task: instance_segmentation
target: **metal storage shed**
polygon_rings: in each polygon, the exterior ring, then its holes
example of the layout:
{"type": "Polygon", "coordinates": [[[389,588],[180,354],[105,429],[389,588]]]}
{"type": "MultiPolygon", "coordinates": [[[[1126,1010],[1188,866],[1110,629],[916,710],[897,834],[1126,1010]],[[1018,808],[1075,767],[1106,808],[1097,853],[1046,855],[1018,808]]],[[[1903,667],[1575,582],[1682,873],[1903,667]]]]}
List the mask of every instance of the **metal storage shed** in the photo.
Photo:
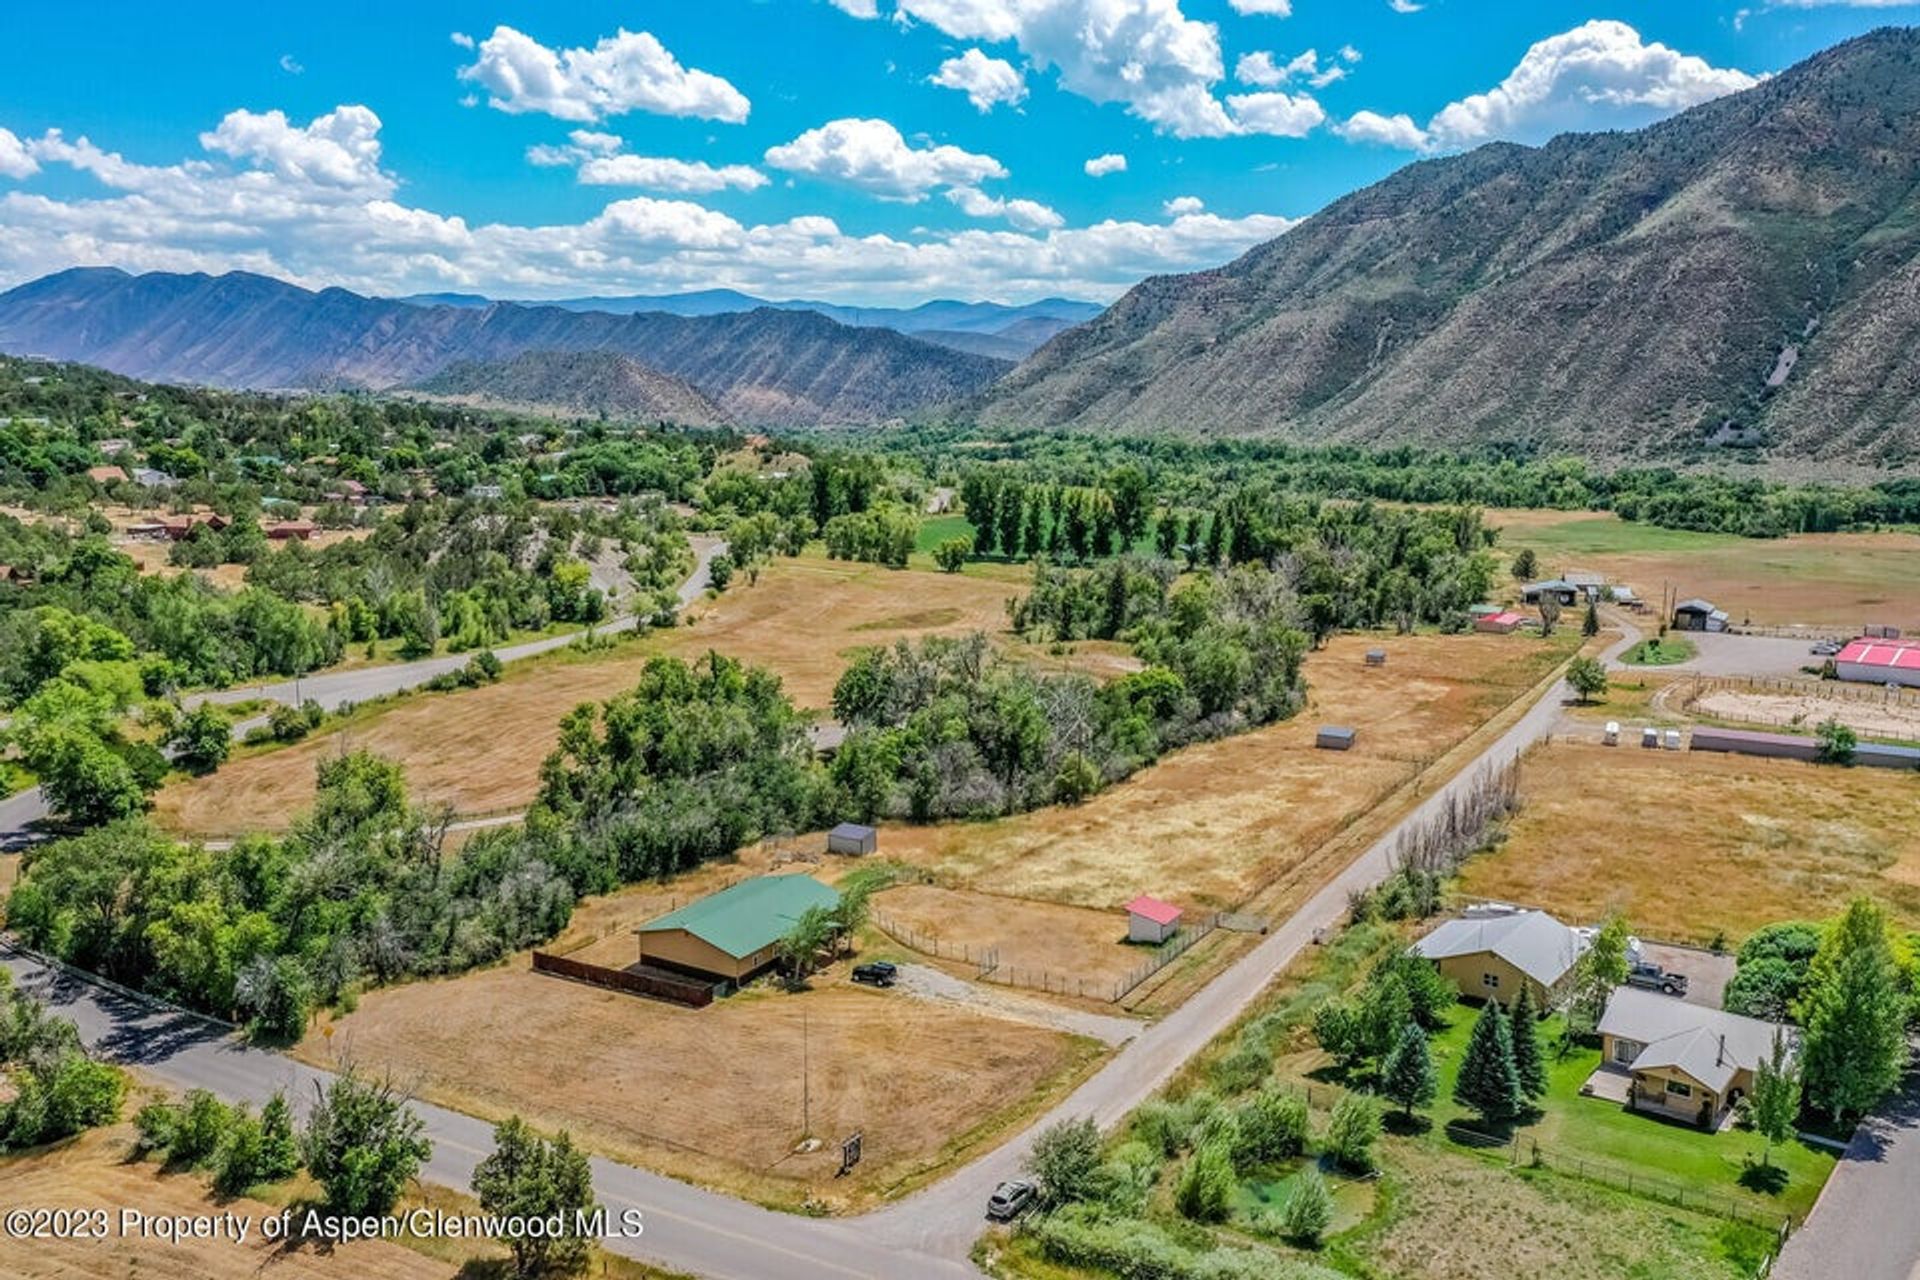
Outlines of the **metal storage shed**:
{"type": "Polygon", "coordinates": [[[827,836],[827,850],[831,853],[862,855],[873,853],[877,847],[877,831],[870,826],[848,822],[839,824],[830,830],[827,836]]]}
{"type": "Polygon", "coordinates": [[[1356,732],[1353,728],[1338,726],[1322,726],[1317,732],[1315,745],[1319,748],[1333,750],[1349,750],[1355,742],[1356,732]]]}

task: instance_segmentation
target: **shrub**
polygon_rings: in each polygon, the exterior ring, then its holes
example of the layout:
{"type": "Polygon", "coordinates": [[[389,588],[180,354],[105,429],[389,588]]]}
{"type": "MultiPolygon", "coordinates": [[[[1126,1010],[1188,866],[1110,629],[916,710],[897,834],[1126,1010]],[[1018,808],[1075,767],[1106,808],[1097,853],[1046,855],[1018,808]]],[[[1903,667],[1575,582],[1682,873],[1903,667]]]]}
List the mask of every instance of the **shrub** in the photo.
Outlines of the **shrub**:
{"type": "Polygon", "coordinates": [[[172,1142],[167,1146],[168,1161],[189,1166],[198,1166],[211,1160],[223,1141],[236,1115],[209,1091],[197,1089],[188,1092],[178,1115],[172,1142]]]}
{"type": "Polygon", "coordinates": [[[1381,1132],[1381,1120],[1378,1108],[1370,1099],[1358,1094],[1346,1094],[1336,1105],[1330,1118],[1325,1138],[1325,1151],[1339,1166],[1358,1172],[1368,1171],[1373,1167],[1372,1149],[1381,1132]]]}
{"type": "Polygon", "coordinates": [[[1309,1167],[1301,1172],[1290,1196],[1279,1214],[1279,1233],[1291,1242],[1307,1247],[1317,1247],[1324,1233],[1332,1221],[1334,1208],[1332,1197],[1325,1180],[1316,1169],[1309,1167]]]}
{"type": "Polygon", "coordinates": [[[1298,1155],[1304,1150],[1309,1132],[1309,1115],[1306,1101],[1295,1093],[1276,1087],[1262,1091],[1240,1109],[1237,1115],[1239,1142],[1235,1150],[1236,1165],[1248,1168],[1298,1155]]]}
{"type": "Polygon", "coordinates": [[[1039,1133],[1026,1162],[1026,1168],[1038,1180],[1045,1203],[1056,1205],[1092,1198],[1097,1193],[1101,1154],[1101,1135],[1091,1117],[1079,1117],[1058,1122],[1039,1133]]]}
{"type": "Polygon", "coordinates": [[[1227,1216],[1236,1181],[1231,1160],[1224,1145],[1219,1143],[1204,1143],[1197,1149],[1182,1171],[1174,1193],[1176,1207],[1183,1216],[1198,1222],[1219,1222],[1227,1216]]]}

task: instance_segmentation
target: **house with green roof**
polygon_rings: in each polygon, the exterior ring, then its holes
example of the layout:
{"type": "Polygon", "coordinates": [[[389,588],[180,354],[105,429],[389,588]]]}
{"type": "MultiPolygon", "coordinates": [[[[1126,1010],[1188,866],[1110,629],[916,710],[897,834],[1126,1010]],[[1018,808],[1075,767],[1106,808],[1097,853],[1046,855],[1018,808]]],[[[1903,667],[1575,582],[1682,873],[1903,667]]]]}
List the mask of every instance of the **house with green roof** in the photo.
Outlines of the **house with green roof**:
{"type": "Polygon", "coordinates": [[[769,967],[777,959],[778,945],[808,909],[818,907],[831,911],[839,905],[839,896],[833,889],[806,874],[755,876],[648,922],[637,928],[641,964],[739,983],[769,967]]]}

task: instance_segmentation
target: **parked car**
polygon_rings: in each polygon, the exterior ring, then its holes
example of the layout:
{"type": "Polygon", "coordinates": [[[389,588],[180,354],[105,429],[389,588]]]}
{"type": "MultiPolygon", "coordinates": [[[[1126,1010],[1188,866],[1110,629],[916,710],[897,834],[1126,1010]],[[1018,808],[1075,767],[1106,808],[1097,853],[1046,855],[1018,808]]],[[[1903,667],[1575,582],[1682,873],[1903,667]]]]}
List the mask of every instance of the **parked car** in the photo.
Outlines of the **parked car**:
{"type": "Polygon", "coordinates": [[[1651,963],[1637,963],[1630,966],[1626,981],[1629,986],[1658,991],[1673,996],[1684,996],[1688,989],[1688,979],[1686,975],[1663,970],[1659,965],[1651,963]]]}
{"type": "Polygon", "coordinates": [[[1832,641],[1823,641],[1812,645],[1811,654],[1818,656],[1834,656],[1841,652],[1844,646],[1838,642],[1832,641]]]}
{"type": "Polygon", "coordinates": [[[1032,1206],[1037,1201],[1038,1189],[1033,1182],[1025,1180],[1011,1180],[999,1183],[988,1200],[986,1215],[990,1220],[1001,1222],[1011,1221],[1032,1206]]]}
{"type": "Polygon", "coordinates": [[[893,986],[897,978],[897,966],[889,962],[877,961],[861,964],[853,969],[851,977],[854,982],[885,988],[893,986]]]}

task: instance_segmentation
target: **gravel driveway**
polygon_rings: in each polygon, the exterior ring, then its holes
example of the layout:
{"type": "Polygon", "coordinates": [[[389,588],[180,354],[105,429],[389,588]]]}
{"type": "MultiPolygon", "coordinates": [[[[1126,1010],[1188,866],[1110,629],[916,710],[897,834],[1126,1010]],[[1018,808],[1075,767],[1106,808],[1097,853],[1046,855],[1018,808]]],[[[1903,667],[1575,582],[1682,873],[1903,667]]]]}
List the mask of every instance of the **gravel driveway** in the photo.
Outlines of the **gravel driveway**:
{"type": "Polygon", "coordinates": [[[1115,1047],[1134,1037],[1142,1028],[1138,1021],[1124,1017],[1084,1012],[1057,1005],[1050,1001],[984,983],[969,982],[929,966],[908,964],[900,966],[895,990],[922,999],[961,1005],[983,1014],[1095,1038],[1115,1047]]]}

